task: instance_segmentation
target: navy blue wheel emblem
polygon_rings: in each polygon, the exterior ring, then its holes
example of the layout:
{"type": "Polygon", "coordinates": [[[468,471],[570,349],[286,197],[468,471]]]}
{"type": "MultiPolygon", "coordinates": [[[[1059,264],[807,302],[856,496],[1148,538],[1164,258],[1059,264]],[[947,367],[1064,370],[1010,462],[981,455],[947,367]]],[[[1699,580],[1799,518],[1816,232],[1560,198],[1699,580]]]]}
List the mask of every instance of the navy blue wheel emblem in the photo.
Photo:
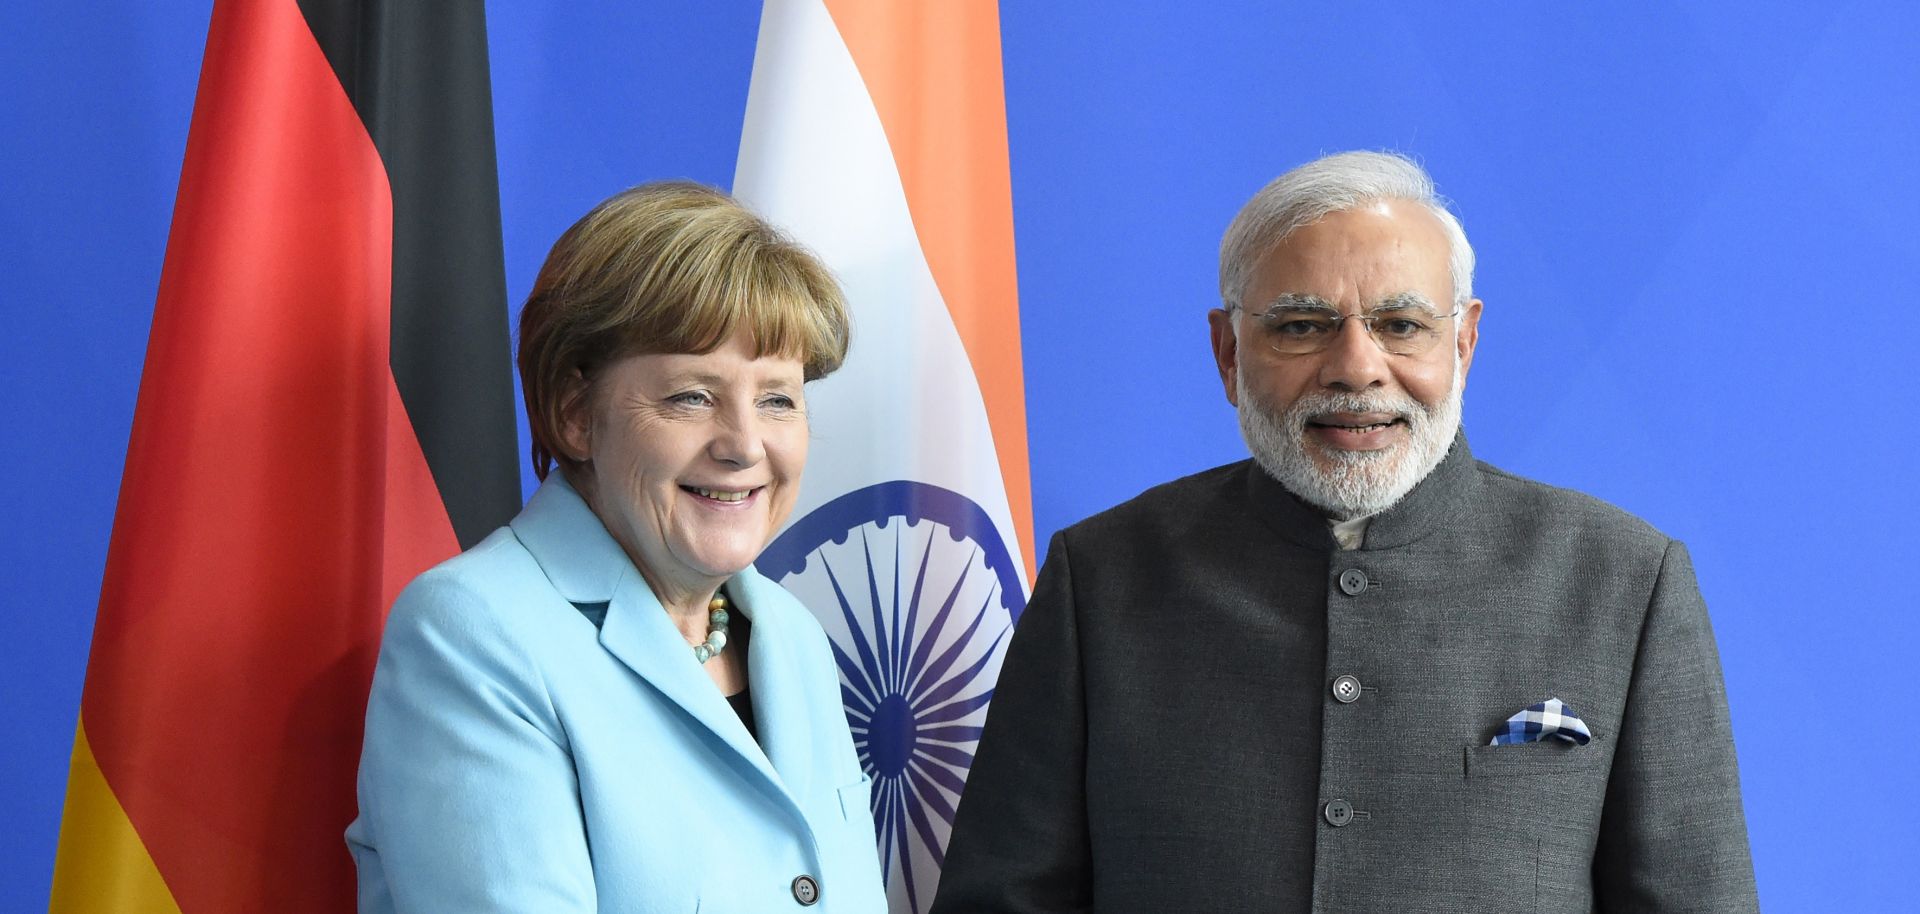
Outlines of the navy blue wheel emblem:
{"type": "Polygon", "coordinates": [[[793,524],[764,550],[756,567],[800,598],[820,619],[832,643],[849,724],[861,763],[873,781],[872,810],[891,908],[919,913],[931,902],[958,799],[964,785],[1011,630],[1027,601],[1022,574],[985,510],[957,492],[911,481],[892,481],[850,492],[830,501],[793,524]]]}

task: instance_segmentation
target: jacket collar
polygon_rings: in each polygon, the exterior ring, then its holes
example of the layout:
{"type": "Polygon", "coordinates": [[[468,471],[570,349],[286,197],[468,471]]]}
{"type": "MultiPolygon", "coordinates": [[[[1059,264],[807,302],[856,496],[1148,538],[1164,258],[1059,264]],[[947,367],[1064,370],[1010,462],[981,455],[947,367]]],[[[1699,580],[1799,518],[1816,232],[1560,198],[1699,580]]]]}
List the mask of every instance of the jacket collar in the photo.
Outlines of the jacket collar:
{"type": "MultiPolygon", "coordinates": [[[[1392,508],[1373,516],[1368,523],[1363,549],[1369,551],[1397,548],[1411,544],[1444,526],[1471,502],[1479,485],[1476,463],[1463,431],[1457,433],[1447,454],[1438,465],[1392,508]]],[[[1248,503],[1270,528],[1292,542],[1308,548],[1330,552],[1339,549],[1324,513],[1299,499],[1262,469],[1256,461],[1246,461],[1248,503]]]]}
{"type": "Polygon", "coordinates": [[[575,489],[557,471],[550,474],[510,524],[513,533],[531,553],[561,597],[575,603],[607,603],[624,576],[639,576],[627,556],[575,489]]]}
{"type": "Polygon", "coordinates": [[[799,815],[788,788],[804,788],[785,779],[808,775],[811,733],[801,671],[790,647],[803,637],[783,602],[793,599],[751,567],[729,579],[725,587],[734,608],[754,624],[748,672],[762,738],[757,744],[693,656],[692,651],[630,559],[580,495],[558,472],[549,476],[510,525],[561,596],[572,603],[606,603],[607,611],[598,636],[602,647],[723,742],[799,815]]]}

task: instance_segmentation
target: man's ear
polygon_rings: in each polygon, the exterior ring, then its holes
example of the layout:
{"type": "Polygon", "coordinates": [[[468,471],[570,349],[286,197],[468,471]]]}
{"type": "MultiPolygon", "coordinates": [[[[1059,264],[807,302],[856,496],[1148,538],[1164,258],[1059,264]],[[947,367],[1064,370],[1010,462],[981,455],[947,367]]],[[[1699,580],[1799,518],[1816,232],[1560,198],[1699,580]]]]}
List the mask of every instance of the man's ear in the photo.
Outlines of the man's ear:
{"type": "Polygon", "coordinates": [[[591,386],[580,369],[575,368],[565,380],[565,388],[562,393],[560,412],[560,444],[568,458],[577,462],[587,461],[591,454],[591,386]]]}
{"type": "Polygon", "coordinates": [[[1461,309],[1456,340],[1456,346],[1459,354],[1463,383],[1470,368],[1475,350],[1477,346],[1478,325],[1483,309],[1483,302],[1477,298],[1471,300],[1461,309]]]}
{"type": "Polygon", "coordinates": [[[1238,406],[1237,363],[1237,340],[1231,312],[1217,308],[1208,312],[1211,343],[1226,397],[1230,404],[1238,406]]]}

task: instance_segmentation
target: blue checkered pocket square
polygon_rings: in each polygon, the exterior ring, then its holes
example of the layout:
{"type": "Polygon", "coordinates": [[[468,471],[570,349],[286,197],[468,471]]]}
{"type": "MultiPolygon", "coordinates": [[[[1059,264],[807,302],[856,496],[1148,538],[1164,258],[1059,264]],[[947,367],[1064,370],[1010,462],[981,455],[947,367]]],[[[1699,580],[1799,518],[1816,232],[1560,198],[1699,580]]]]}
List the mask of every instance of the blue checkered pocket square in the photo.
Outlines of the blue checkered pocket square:
{"type": "Polygon", "coordinates": [[[1557,738],[1579,745],[1588,745],[1592,734],[1578,715],[1556,697],[1535,704],[1509,718],[1489,744],[1493,746],[1518,744],[1539,741],[1549,737],[1557,738]]]}

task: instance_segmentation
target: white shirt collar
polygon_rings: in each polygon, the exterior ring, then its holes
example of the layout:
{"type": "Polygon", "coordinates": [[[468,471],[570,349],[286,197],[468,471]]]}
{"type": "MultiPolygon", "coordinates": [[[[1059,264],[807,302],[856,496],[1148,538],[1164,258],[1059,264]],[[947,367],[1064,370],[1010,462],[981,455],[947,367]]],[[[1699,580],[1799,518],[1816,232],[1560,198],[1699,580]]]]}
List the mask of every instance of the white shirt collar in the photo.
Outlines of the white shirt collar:
{"type": "Polygon", "coordinates": [[[1367,526],[1371,515],[1344,521],[1328,521],[1334,537],[1343,550],[1358,550],[1363,544],[1367,526]]]}

